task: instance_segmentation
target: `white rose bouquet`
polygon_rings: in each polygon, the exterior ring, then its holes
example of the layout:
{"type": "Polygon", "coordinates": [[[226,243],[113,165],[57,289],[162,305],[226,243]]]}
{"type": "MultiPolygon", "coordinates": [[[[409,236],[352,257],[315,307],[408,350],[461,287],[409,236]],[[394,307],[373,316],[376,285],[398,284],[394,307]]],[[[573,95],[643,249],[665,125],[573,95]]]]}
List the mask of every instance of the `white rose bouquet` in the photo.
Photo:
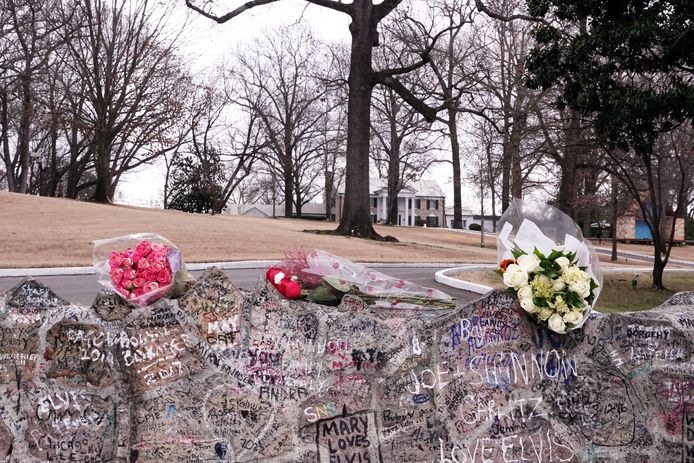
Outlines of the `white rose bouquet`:
{"type": "Polygon", "coordinates": [[[521,307],[538,323],[557,333],[566,333],[583,325],[589,316],[601,291],[602,273],[598,257],[588,240],[584,239],[580,229],[572,218],[552,206],[515,199],[499,220],[499,230],[497,246],[497,258],[500,263],[498,273],[503,276],[504,284],[518,296],[521,307]]]}
{"type": "Polygon", "coordinates": [[[501,262],[498,272],[503,278],[505,285],[518,296],[521,307],[533,317],[537,323],[547,326],[550,330],[563,334],[581,325],[588,313],[596,296],[595,290],[601,285],[587,271],[587,267],[578,267],[576,253],[557,249],[553,250],[546,256],[536,248],[531,255],[519,249],[512,250],[513,259],[506,259],[501,262]]]}

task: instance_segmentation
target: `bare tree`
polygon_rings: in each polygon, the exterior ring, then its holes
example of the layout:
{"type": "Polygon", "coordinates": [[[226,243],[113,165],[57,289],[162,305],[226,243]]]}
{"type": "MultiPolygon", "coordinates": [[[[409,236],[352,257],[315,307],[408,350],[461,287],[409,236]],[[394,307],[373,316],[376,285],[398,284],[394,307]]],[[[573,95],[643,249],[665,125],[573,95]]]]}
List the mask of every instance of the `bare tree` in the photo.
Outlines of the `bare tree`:
{"type": "MultiPolygon", "coordinates": [[[[434,121],[436,114],[436,110],[417,97],[399,80],[399,76],[425,65],[429,57],[430,48],[424,51],[410,63],[401,67],[378,70],[374,70],[372,64],[373,47],[379,45],[378,24],[400,4],[403,0],[385,0],[377,5],[371,0],[357,0],[351,3],[344,3],[333,0],[308,0],[308,2],[346,14],[351,18],[350,31],[352,38],[350,57],[347,144],[345,206],[336,233],[366,237],[381,238],[374,230],[371,222],[369,198],[369,163],[371,95],[374,85],[379,84],[391,87],[407,102],[419,111],[427,121],[434,121]]],[[[252,8],[271,3],[278,0],[250,0],[232,10],[225,13],[217,14],[213,3],[205,2],[204,6],[194,0],[185,0],[188,7],[208,18],[220,23],[224,23],[252,8]]]]}
{"type": "Polygon", "coordinates": [[[683,126],[661,135],[656,142],[651,154],[637,154],[633,152],[616,149],[606,150],[608,163],[604,168],[618,178],[630,194],[652,235],[654,248],[653,287],[663,289],[663,271],[668,262],[673,245],[677,218],[684,218],[694,185],[694,132],[690,126],[683,126]]]}
{"type": "Polygon", "coordinates": [[[165,40],[164,31],[168,12],[146,0],[130,2],[119,0],[86,0],[76,4],[71,24],[78,32],[68,43],[70,54],[68,62],[80,77],[87,97],[79,112],[80,122],[89,139],[89,150],[93,157],[96,175],[94,201],[109,202],[123,173],[148,163],[162,154],[160,142],[166,138],[168,129],[173,125],[183,107],[188,81],[175,54],[175,40],[165,40]]]}
{"type": "Polygon", "coordinates": [[[321,131],[329,114],[337,104],[328,98],[331,88],[319,84],[316,74],[320,74],[322,65],[317,58],[315,51],[319,46],[307,29],[295,26],[281,29],[280,34],[256,42],[251,51],[238,54],[239,68],[233,77],[240,82],[239,88],[232,90],[234,99],[249,111],[258,114],[268,143],[270,157],[264,159],[269,169],[274,170],[277,178],[281,180],[284,194],[285,216],[291,218],[295,206],[297,215],[301,216],[301,207],[320,192],[315,179],[323,173],[319,163],[325,152],[327,139],[321,136],[321,131]]]}
{"type": "Polygon", "coordinates": [[[7,184],[10,190],[22,193],[28,192],[31,173],[31,144],[34,133],[32,126],[34,122],[37,107],[36,96],[36,81],[41,73],[45,73],[46,65],[58,40],[57,30],[64,27],[63,23],[54,21],[52,17],[55,11],[59,11],[59,3],[47,0],[1,0],[0,8],[3,12],[3,20],[0,49],[3,53],[0,93],[0,122],[2,129],[3,159],[5,166],[7,184]],[[12,123],[10,119],[10,88],[14,88],[16,100],[16,123],[14,137],[17,146],[13,155],[10,150],[11,131],[12,123]]]}

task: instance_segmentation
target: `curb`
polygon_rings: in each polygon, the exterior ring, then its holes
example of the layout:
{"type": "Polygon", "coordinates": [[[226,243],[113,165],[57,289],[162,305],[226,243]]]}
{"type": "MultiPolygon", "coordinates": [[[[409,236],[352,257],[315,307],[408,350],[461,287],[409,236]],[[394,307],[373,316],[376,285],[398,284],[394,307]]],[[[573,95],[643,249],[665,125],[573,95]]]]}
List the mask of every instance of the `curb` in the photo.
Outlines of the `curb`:
{"type": "MultiPolygon", "coordinates": [[[[0,269],[0,278],[17,277],[32,277],[55,276],[86,275],[95,274],[93,266],[85,266],[83,267],[32,268],[4,269],[0,269]]],[[[278,260],[250,260],[248,261],[223,262],[191,263],[186,264],[186,268],[191,271],[200,271],[210,267],[215,266],[223,270],[258,269],[262,269],[278,263],[278,260]]],[[[374,268],[446,268],[452,265],[459,266],[467,265],[462,263],[449,263],[363,263],[363,265],[374,268]]]]}
{"type": "Polygon", "coordinates": [[[489,265],[474,265],[463,267],[458,267],[441,270],[435,273],[435,281],[455,288],[481,294],[485,294],[493,290],[493,288],[485,285],[470,282],[447,276],[447,273],[465,271],[465,270],[488,269],[496,268],[496,265],[489,265]]]}

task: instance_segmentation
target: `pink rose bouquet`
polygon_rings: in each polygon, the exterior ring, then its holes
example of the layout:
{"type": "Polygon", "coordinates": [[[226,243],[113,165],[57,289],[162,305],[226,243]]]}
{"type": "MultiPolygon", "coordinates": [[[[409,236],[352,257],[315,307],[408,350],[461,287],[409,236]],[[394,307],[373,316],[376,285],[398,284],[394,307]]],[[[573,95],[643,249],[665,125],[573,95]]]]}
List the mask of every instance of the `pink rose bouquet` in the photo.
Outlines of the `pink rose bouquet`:
{"type": "Polygon", "coordinates": [[[180,250],[166,239],[156,234],[136,234],[112,239],[95,241],[93,255],[94,266],[100,283],[104,286],[115,291],[130,303],[136,306],[148,305],[165,296],[170,296],[180,269],[188,277],[185,267],[182,263],[180,250]]]}

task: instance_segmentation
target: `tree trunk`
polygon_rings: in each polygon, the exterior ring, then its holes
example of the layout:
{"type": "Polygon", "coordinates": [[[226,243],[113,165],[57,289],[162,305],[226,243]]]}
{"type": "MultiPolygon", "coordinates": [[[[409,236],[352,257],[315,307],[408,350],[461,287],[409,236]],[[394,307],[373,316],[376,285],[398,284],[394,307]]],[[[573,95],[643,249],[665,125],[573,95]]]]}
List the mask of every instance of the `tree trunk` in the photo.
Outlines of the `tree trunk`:
{"type": "Polygon", "coordinates": [[[611,225],[612,246],[611,261],[615,262],[618,260],[617,245],[617,222],[619,209],[618,208],[618,191],[617,178],[613,175],[611,180],[612,210],[611,225]]]}
{"type": "Polygon", "coordinates": [[[387,187],[388,194],[387,203],[388,208],[387,217],[387,223],[391,225],[398,225],[398,195],[401,189],[400,180],[400,149],[395,126],[394,121],[391,121],[391,140],[389,156],[387,187]]]}
{"type": "Polygon", "coordinates": [[[460,146],[457,134],[457,113],[451,101],[448,106],[448,118],[447,122],[450,135],[451,151],[453,171],[453,191],[454,195],[453,202],[453,208],[454,210],[452,228],[457,229],[462,229],[462,197],[460,151],[460,146]]]}
{"type": "Polygon", "coordinates": [[[575,219],[576,176],[579,145],[579,133],[580,129],[578,116],[575,111],[570,110],[569,115],[569,119],[564,128],[564,151],[561,164],[561,174],[558,199],[558,208],[571,217],[575,219]]]}
{"type": "Polygon", "coordinates": [[[96,189],[94,195],[94,201],[101,203],[110,203],[112,199],[111,192],[112,184],[112,175],[110,163],[110,144],[102,133],[101,135],[97,135],[95,150],[95,168],[97,177],[96,182],[96,189]]]}
{"type": "Polygon", "coordinates": [[[6,91],[0,91],[0,123],[2,132],[1,132],[0,137],[2,140],[2,154],[6,172],[6,178],[8,186],[8,190],[12,192],[16,191],[14,166],[10,155],[9,142],[9,125],[7,95],[6,91]]]}
{"type": "Polygon", "coordinates": [[[504,125],[502,149],[502,190],[501,194],[502,208],[502,212],[506,211],[510,204],[510,189],[511,167],[511,152],[509,138],[509,125],[508,116],[504,115],[504,125]]]}
{"type": "Polygon", "coordinates": [[[665,289],[663,282],[663,275],[666,264],[666,262],[662,259],[661,246],[656,244],[654,255],[654,264],[653,268],[652,275],[653,280],[652,287],[658,289],[665,289]]]}
{"type": "Polygon", "coordinates": [[[512,196],[515,198],[522,198],[523,192],[522,170],[521,161],[521,155],[520,150],[522,138],[524,132],[527,124],[527,113],[522,112],[514,114],[514,122],[511,133],[510,140],[510,152],[511,172],[512,196]]]}
{"type": "Polygon", "coordinates": [[[19,193],[26,193],[28,189],[30,170],[30,149],[32,106],[32,98],[31,79],[27,73],[21,77],[21,85],[22,91],[21,108],[18,135],[18,143],[17,148],[19,156],[18,156],[21,167],[17,188],[19,193]]]}
{"type": "Polygon", "coordinates": [[[294,191],[293,182],[294,179],[291,167],[284,170],[284,196],[285,212],[284,216],[287,218],[292,218],[293,206],[294,191]]]}
{"type": "Polygon", "coordinates": [[[340,234],[364,237],[380,238],[373,228],[370,211],[369,190],[369,155],[370,133],[370,116],[372,85],[371,79],[372,65],[372,46],[376,43],[377,37],[376,23],[372,19],[373,6],[370,0],[354,0],[353,5],[352,22],[349,29],[352,35],[350,70],[348,81],[349,85],[347,144],[346,161],[346,186],[343,210],[339,226],[336,231],[340,234]]]}

